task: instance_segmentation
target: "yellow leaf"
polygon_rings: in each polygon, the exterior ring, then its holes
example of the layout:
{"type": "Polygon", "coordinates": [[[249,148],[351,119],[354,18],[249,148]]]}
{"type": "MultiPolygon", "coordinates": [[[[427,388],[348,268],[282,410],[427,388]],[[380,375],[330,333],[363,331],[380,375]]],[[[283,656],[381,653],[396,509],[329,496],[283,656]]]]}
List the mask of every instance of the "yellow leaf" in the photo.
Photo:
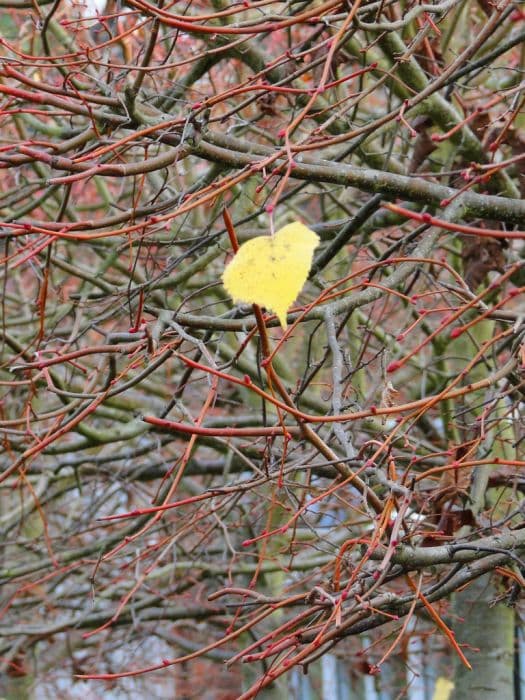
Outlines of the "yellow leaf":
{"type": "Polygon", "coordinates": [[[443,677],[439,677],[436,682],[433,700],[449,700],[451,693],[455,686],[453,682],[443,677]]]}
{"type": "Polygon", "coordinates": [[[232,261],[227,266],[222,277],[225,288],[235,302],[258,304],[275,312],[283,328],[287,328],[287,310],[297,297],[307,278],[312,263],[313,253],[319,242],[318,235],[299,222],[294,222],[282,228],[272,236],[262,236],[249,240],[240,247],[232,261]]]}

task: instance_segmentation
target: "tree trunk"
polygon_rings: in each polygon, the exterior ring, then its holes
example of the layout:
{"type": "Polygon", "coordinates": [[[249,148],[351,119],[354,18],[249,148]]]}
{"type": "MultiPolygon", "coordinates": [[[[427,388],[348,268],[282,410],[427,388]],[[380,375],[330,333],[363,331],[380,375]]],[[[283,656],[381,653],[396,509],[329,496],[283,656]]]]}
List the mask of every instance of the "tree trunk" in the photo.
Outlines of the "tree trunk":
{"type": "Polygon", "coordinates": [[[460,619],[453,626],[458,643],[469,646],[463,649],[473,668],[469,671],[457,658],[454,679],[455,687],[450,700],[462,700],[471,696],[479,700],[513,700],[514,618],[514,610],[501,603],[491,606],[498,593],[489,576],[483,576],[476,580],[467,588],[456,595],[454,603],[454,612],[460,619]]]}

